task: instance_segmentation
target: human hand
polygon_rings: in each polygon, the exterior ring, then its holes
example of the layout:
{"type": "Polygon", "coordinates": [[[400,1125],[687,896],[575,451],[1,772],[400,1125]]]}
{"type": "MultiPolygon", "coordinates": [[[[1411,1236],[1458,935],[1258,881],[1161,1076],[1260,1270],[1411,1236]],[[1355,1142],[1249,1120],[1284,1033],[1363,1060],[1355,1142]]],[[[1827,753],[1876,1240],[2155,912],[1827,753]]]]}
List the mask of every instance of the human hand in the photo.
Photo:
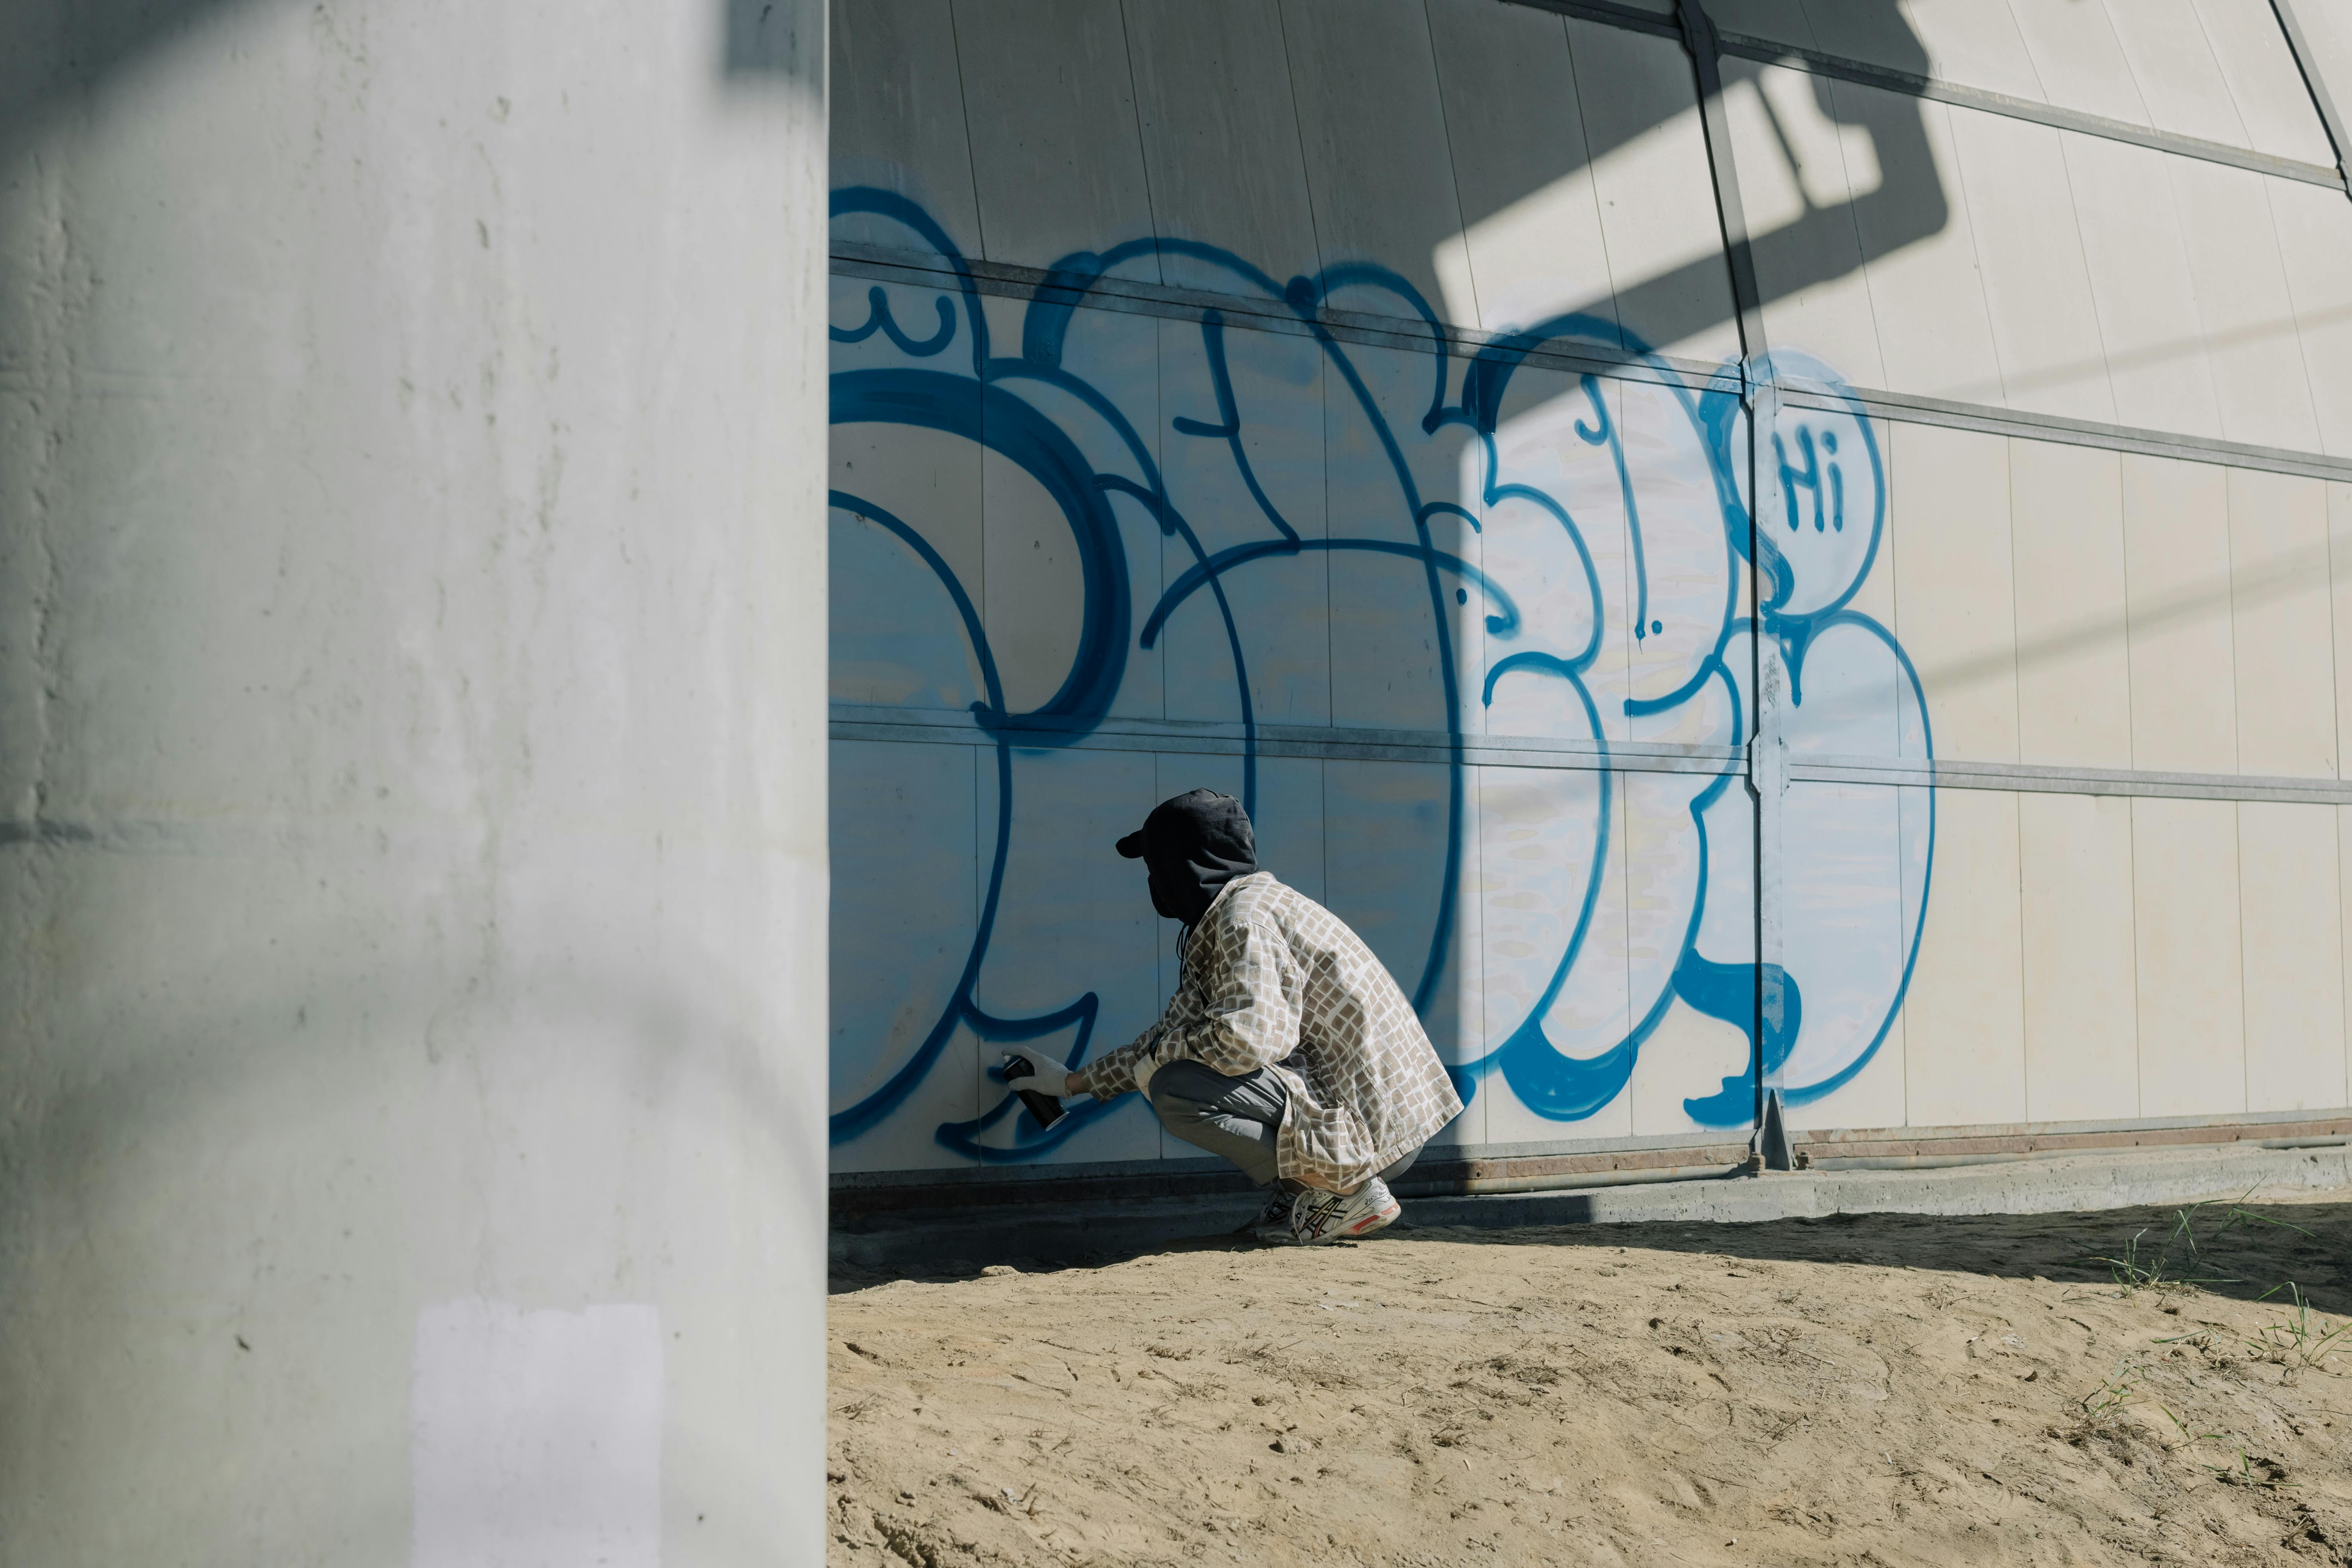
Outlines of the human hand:
{"type": "Polygon", "coordinates": [[[1006,1051],[1004,1071],[1007,1087],[1016,1092],[1035,1092],[1057,1100],[1069,1097],[1069,1070],[1041,1051],[1006,1051]],[[1009,1064],[1017,1058],[1029,1064],[1027,1075],[1015,1076],[1016,1069],[1009,1064]]]}

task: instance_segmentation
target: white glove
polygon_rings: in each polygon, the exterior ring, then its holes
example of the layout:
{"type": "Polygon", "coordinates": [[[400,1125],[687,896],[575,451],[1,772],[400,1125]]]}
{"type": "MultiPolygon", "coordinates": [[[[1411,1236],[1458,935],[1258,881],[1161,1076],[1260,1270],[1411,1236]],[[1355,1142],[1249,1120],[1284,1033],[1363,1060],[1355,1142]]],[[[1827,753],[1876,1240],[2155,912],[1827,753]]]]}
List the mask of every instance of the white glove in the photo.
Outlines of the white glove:
{"type": "Polygon", "coordinates": [[[1011,1077],[1011,1068],[1007,1068],[1007,1087],[1016,1092],[1036,1092],[1056,1100],[1068,1097],[1066,1084],[1070,1072],[1066,1067],[1053,1061],[1045,1053],[1030,1051],[1007,1051],[1004,1060],[1008,1063],[1016,1057],[1030,1063],[1030,1077],[1011,1077]]]}

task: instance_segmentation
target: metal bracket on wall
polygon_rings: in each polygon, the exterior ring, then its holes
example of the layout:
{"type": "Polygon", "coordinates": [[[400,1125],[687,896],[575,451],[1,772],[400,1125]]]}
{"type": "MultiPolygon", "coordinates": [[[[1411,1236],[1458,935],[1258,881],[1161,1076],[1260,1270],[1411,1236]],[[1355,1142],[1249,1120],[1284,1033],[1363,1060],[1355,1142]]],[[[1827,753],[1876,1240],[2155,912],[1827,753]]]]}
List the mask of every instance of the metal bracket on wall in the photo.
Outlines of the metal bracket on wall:
{"type": "Polygon", "coordinates": [[[1782,1010],[1782,832],[1787,772],[1780,713],[1784,686],[1777,646],[1762,626],[1769,584],[1762,570],[1757,517],[1764,515],[1768,493],[1777,489],[1777,465],[1766,465],[1760,454],[1777,421],[1780,402],[1769,354],[1769,342],[1723,93],[1720,37],[1701,0],[1677,0],[1683,43],[1693,63],[1707,159],[1740,335],[1743,401],[1748,412],[1748,585],[1753,630],[1749,639],[1751,711],[1748,782],[1754,813],[1755,981],[1752,1039],[1756,1120],[1760,1128],[1777,1074],[1770,1052],[1782,1010]]]}

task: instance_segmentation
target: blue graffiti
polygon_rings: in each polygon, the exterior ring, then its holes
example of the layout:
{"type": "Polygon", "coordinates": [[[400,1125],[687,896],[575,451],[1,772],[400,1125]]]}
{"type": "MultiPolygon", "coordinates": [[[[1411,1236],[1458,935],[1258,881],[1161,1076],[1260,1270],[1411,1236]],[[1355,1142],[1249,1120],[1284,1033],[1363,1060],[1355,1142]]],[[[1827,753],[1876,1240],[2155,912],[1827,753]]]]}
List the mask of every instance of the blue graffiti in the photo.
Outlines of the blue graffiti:
{"type": "MultiPolygon", "coordinates": [[[[1799,924],[1783,965],[1701,953],[1709,913],[1726,899],[1710,839],[1747,820],[1727,766],[1651,775],[1685,791],[1665,816],[1690,852],[1663,871],[1676,906],[1654,952],[1617,965],[1627,921],[1601,935],[1612,888],[1622,884],[1632,770],[1626,725],[1723,751],[1745,745],[1751,645],[1762,638],[1790,675],[1793,751],[1933,756],[1918,676],[1890,631],[1852,605],[1878,554],[1885,509],[1885,467],[1860,404],[1783,418],[1768,435],[1780,498],[1773,525],[1750,529],[1740,368],[1695,380],[1608,320],[1564,315],[1465,351],[1410,282],[1364,263],[1278,281],[1235,255],[1192,242],[1152,237],[1059,259],[1021,306],[1018,356],[994,353],[981,281],[940,226],[906,197],[861,186],[835,193],[833,213],[895,223],[945,266],[932,328],[906,331],[881,285],[866,290],[864,320],[832,329],[836,344],[888,343],[908,363],[835,371],[832,422],[931,431],[971,445],[1041,489],[1067,531],[1076,574],[1068,667],[1044,700],[1016,711],[972,592],[924,530],[845,484],[832,489],[833,507],[896,541],[943,590],[979,679],[971,718],[988,737],[994,784],[994,841],[970,949],[941,1009],[922,1030],[888,1076],[831,1118],[836,1143],[869,1133],[905,1104],[961,1029],[989,1043],[1034,1042],[1072,1031],[1062,1065],[1086,1061],[1101,1005],[1096,992],[1027,1016],[999,1016],[973,999],[999,922],[1012,840],[1015,753],[1050,753],[1084,739],[1109,716],[1135,658],[1158,647],[1177,612],[1204,595],[1229,657],[1240,718],[1244,803],[1256,813],[1261,739],[1247,658],[1247,615],[1226,588],[1265,563],[1319,557],[1395,561],[1418,574],[1449,757],[1435,905],[1410,996],[1425,1016],[1457,973],[1465,837],[1473,828],[1465,707],[1509,733],[1566,734],[1593,753],[1561,797],[1574,841],[1526,874],[1578,879],[1552,948],[1517,963],[1526,982],[1517,1017],[1453,1069],[1466,1102],[1496,1073],[1520,1106],[1549,1122],[1587,1120],[1625,1092],[1640,1054],[1676,1003],[1747,1037],[1748,1068],[1682,1104],[1697,1125],[1744,1125],[1759,1073],[1799,1104],[1835,1092],[1873,1059],[1902,1005],[1924,927],[1934,830],[1931,791],[1921,820],[1880,813],[1871,863],[1902,884],[1894,951],[1881,956],[1832,913],[1799,924]],[[1333,395],[1372,437],[1366,463],[1392,490],[1398,537],[1335,515],[1328,537],[1302,529],[1276,501],[1252,459],[1249,425],[1229,362],[1227,314],[1202,310],[1197,340],[1214,408],[1139,426],[1100,384],[1067,367],[1076,314],[1116,267],[1155,257],[1213,268],[1314,346],[1333,395]],[[1577,375],[1552,458],[1525,456],[1509,400],[1531,356],[1578,348],[1608,353],[1664,416],[1683,493],[1657,494],[1601,378],[1577,375]],[[1402,424],[1323,315],[1335,293],[1383,291],[1425,328],[1429,395],[1402,424]],[[1160,438],[1220,446],[1265,531],[1213,550],[1182,511],[1158,455],[1160,438]],[[1140,612],[1115,505],[1132,505],[1187,559],[1140,612]],[[1466,438],[1463,496],[1433,496],[1405,447],[1453,429],[1466,438]],[[1519,561],[1558,561],[1523,582],[1496,563],[1498,519],[1513,519],[1519,561]],[[1607,1026],[1561,1021],[1607,1013],[1576,989],[1607,983],[1633,992],[1607,1026]],[[1484,561],[1447,548],[1439,525],[1488,537],[1484,561]],[[1591,486],[1570,471],[1578,450],[1608,466],[1591,486]],[[1119,472],[1087,454],[1106,437],[1119,472]],[[961,338],[970,371],[943,366],[961,338]],[[1751,568],[1762,602],[1741,612],[1751,568]]],[[[983,1162],[1037,1159],[1109,1109],[1087,1102],[1047,1132],[1019,1118],[1008,1144],[982,1141],[1018,1104],[1004,1095],[978,1118],[939,1125],[938,1142],[983,1162]]],[[[1841,389],[1828,366],[1783,350],[1748,370],[1841,389]]],[[[1797,813],[1790,863],[1802,878],[1811,817],[1797,813]]]]}

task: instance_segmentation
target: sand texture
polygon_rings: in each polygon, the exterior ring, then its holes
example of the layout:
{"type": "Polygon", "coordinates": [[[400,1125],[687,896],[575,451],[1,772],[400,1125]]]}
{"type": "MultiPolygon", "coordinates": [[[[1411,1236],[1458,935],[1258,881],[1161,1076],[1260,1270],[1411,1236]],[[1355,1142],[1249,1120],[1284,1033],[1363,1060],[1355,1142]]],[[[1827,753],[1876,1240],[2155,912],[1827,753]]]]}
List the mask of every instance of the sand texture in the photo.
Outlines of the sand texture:
{"type": "Polygon", "coordinates": [[[923,1278],[837,1277],[830,1318],[830,1563],[838,1565],[1056,1563],[1674,1564],[2352,1563],[2352,1333],[2318,1343],[2352,1309],[2352,1191],[2306,1200],[2196,1210],[2193,1255],[2176,1237],[2159,1271],[2210,1283],[2123,1288],[2101,1254],[2155,1268],[2175,1210],[1958,1218],[1878,1215],[1739,1226],[1591,1226],[1508,1233],[1402,1228],[1358,1246],[1289,1250],[1214,1241],[1075,1268],[923,1278]],[[2313,1311],[2299,1319],[2285,1281],[2296,1281],[2313,1311]]]}

